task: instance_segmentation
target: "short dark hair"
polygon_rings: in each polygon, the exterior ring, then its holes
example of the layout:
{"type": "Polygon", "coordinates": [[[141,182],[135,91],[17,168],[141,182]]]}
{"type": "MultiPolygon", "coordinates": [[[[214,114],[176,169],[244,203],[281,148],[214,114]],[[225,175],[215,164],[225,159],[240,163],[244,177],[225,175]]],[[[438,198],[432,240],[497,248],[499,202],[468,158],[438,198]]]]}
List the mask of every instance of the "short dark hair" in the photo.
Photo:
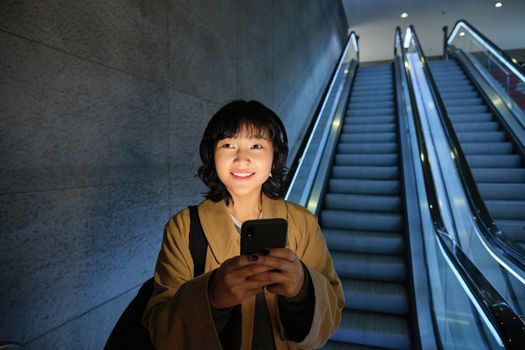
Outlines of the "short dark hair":
{"type": "Polygon", "coordinates": [[[273,159],[271,171],[271,175],[262,187],[262,191],[269,197],[274,199],[281,198],[283,194],[283,184],[286,173],[285,163],[288,155],[287,137],[284,125],[276,113],[257,101],[250,101],[236,100],[225,105],[211,118],[204,132],[199,149],[202,162],[197,174],[209,189],[205,197],[216,202],[224,199],[228,205],[232,197],[217,175],[214,158],[217,141],[235,136],[244,128],[246,128],[263,133],[269,137],[273,146],[273,159]]]}

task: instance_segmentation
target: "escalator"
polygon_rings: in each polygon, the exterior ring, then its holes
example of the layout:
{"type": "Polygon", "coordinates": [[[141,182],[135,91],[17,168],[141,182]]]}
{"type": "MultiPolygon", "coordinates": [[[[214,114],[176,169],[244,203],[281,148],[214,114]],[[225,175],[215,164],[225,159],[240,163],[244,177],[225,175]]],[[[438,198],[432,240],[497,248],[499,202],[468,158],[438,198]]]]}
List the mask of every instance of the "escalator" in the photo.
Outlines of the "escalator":
{"type": "Polygon", "coordinates": [[[464,154],[470,168],[478,189],[490,214],[496,225],[508,238],[521,248],[525,250],[525,164],[522,155],[513,139],[501,122],[492,112],[470,79],[455,59],[440,61],[433,61],[429,63],[434,77],[464,154]]]}
{"type": "Polygon", "coordinates": [[[304,206],[320,218],[320,224],[344,290],[346,302],[340,325],[323,349],[371,349],[522,349],[525,345],[525,327],[507,303],[457,244],[455,228],[445,227],[440,206],[443,192],[439,184],[443,179],[439,176],[435,179],[433,173],[442,174],[440,168],[432,169],[429,160],[435,149],[426,137],[422,120],[428,116],[424,111],[426,104],[418,94],[421,85],[414,87],[413,72],[422,70],[411,64],[419,64],[425,61],[415,32],[404,41],[398,27],[395,37],[394,64],[366,67],[359,66],[359,52],[356,35],[352,32],[316,117],[297,157],[285,198],[304,206]]]}
{"type": "Polygon", "coordinates": [[[332,339],[329,348],[348,348],[343,343],[374,348],[411,349],[411,326],[408,270],[403,208],[404,204],[402,184],[394,85],[392,64],[384,65],[358,68],[347,111],[339,138],[324,199],[324,206],[320,213],[320,222],[345,292],[346,303],[340,327],[332,339]]]}

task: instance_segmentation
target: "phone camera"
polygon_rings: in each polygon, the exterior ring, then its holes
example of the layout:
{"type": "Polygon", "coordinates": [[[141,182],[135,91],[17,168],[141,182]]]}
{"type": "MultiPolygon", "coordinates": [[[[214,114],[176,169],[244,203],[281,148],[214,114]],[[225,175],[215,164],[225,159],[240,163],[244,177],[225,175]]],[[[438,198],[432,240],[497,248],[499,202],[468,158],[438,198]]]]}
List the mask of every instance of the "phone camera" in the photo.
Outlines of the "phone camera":
{"type": "Polygon", "coordinates": [[[254,233],[254,229],[250,227],[249,229],[248,227],[247,234],[247,238],[252,238],[254,233]]]}

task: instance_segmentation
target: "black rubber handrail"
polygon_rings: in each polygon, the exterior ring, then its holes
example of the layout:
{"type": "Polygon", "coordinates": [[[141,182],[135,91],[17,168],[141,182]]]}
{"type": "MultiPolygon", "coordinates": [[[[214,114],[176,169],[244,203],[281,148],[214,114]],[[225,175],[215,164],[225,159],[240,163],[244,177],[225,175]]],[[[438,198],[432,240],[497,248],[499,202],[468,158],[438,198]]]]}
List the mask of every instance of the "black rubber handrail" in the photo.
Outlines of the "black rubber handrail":
{"type": "Polygon", "coordinates": [[[467,21],[464,19],[459,19],[455,24],[449,35],[444,42],[444,46],[448,48],[448,42],[455,31],[455,29],[459,24],[463,24],[475,33],[480,37],[495,51],[508,63],[514,67],[518,71],[525,75],[525,70],[513,61],[508,55],[508,54],[501,49],[490,40],[467,21]]]}
{"type": "MultiPolygon", "coordinates": [[[[430,213],[434,226],[434,230],[450,261],[458,272],[471,294],[483,310],[494,328],[498,333],[503,343],[507,349],[525,349],[525,325],[520,318],[490,283],[450,237],[444,225],[439,208],[436,191],[430,166],[428,154],[425,144],[414,91],[411,81],[408,60],[405,53],[405,49],[401,49],[401,54],[409,88],[410,101],[414,115],[414,119],[419,147],[422,157],[420,157],[430,213]]],[[[422,66],[431,88],[434,97],[437,90],[434,80],[430,73],[425,57],[412,24],[409,28],[414,41],[414,47],[419,56],[422,66]]],[[[438,99],[434,101],[440,113],[446,113],[443,102],[437,95],[438,99]]],[[[399,26],[396,31],[401,31],[399,26]]]]}

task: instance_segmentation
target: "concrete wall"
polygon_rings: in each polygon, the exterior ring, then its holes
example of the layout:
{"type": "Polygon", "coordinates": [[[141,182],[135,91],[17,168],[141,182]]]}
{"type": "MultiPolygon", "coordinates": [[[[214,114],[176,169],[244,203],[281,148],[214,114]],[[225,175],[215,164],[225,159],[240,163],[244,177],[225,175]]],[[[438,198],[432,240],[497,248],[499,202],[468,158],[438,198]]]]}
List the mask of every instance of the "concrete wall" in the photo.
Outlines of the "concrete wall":
{"type": "Polygon", "coordinates": [[[203,187],[194,175],[199,164],[197,153],[198,141],[211,114],[230,99],[259,99],[280,114],[288,127],[293,154],[342,49],[347,24],[339,0],[279,0],[165,1],[127,0],[96,1],[36,0],[19,1],[5,0],[0,3],[0,165],[0,341],[10,339],[24,343],[31,349],[100,349],[120,314],[144,281],[152,275],[164,224],[172,214],[189,204],[200,201],[203,187]]]}

